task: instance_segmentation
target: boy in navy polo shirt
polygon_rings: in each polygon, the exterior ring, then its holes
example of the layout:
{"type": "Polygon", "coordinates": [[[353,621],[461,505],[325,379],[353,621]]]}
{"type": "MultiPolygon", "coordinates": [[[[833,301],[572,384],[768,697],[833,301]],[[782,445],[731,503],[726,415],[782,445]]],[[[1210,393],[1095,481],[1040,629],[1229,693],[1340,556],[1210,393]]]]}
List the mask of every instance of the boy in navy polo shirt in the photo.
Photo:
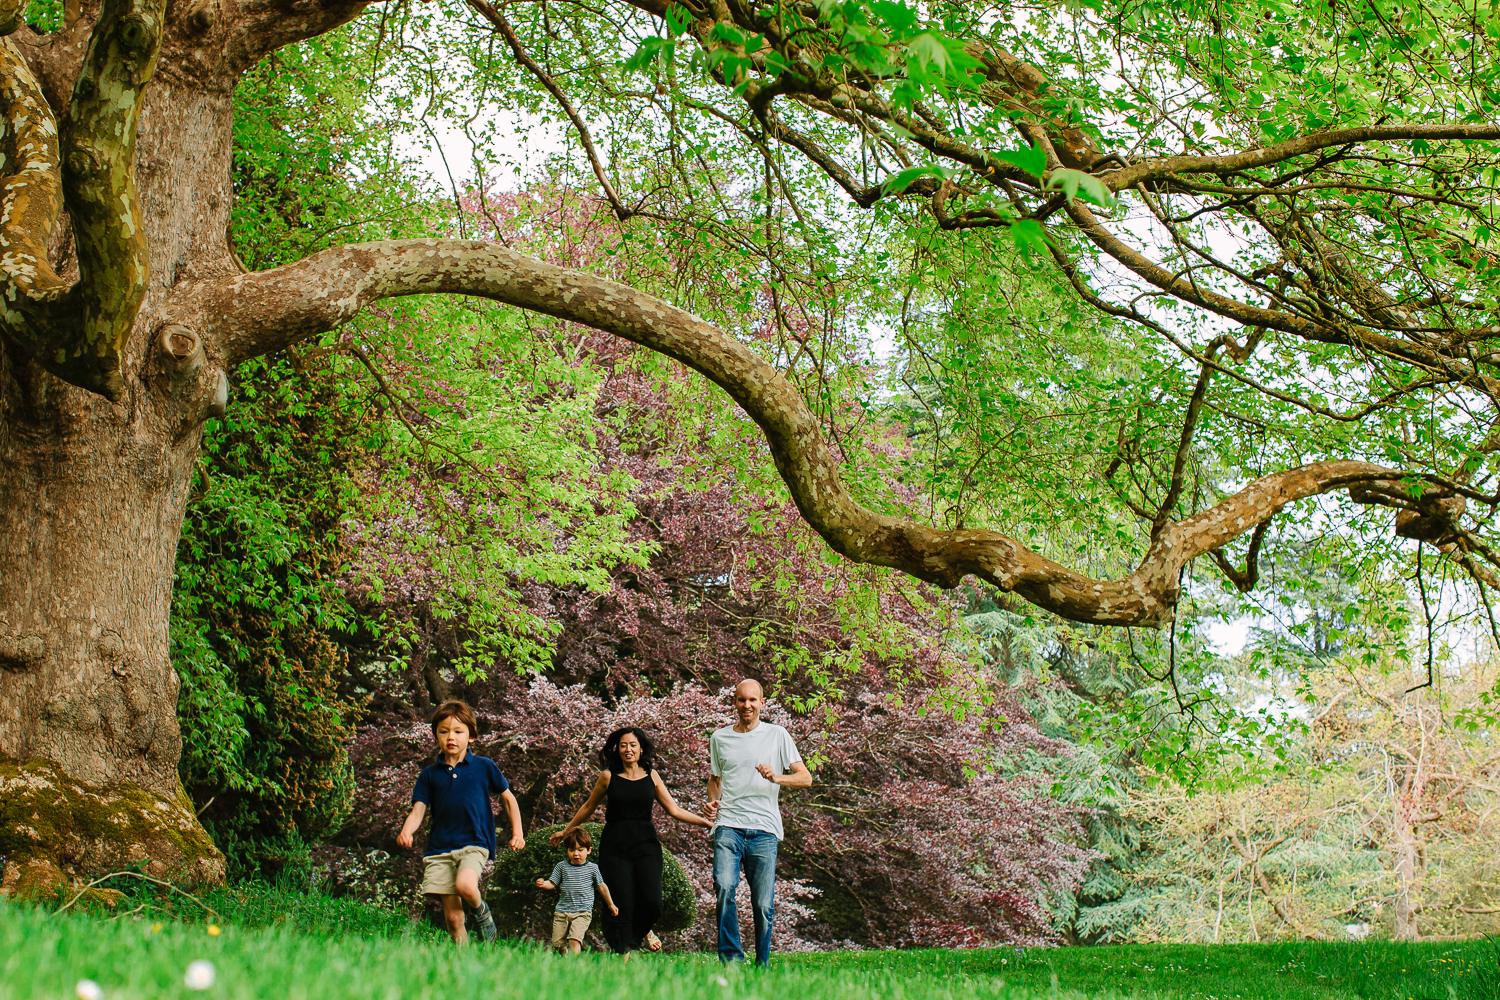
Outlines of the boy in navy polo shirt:
{"type": "Polygon", "coordinates": [[[421,891],[440,898],[447,927],[456,944],[466,945],[464,904],[473,909],[480,932],[487,942],[498,936],[492,914],[479,893],[479,879],[484,863],[496,854],[495,824],[489,794],[499,794],[511,824],[510,848],[519,850],[525,846],[518,804],[505,778],[492,760],[470,753],[468,747],[475,729],[475,715],[465,702],[451,699],[440,705],[430,720],[440,757],[420,773],[412,795],[412,809],[396,840],[402,848],[411,848],[414,834],[430,808],[433,817],[424,856],[425,874],[421,891]]]}

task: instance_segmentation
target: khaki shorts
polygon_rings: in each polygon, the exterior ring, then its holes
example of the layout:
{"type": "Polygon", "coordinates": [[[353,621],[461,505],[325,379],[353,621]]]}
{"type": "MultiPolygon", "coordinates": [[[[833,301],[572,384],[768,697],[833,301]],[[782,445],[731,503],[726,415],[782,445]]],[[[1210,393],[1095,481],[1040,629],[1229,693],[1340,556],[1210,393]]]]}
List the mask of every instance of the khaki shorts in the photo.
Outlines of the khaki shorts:
{"type": "Polygon", "coordinates": [[[566,914],[554,911],[551,943],[553,948],[561,948],[565,940],[570,939],[582,942],[590,924],[592,912],[566,914]]]}
{"type": "Polygon", "coordinates": [[[456,894],[456,878],[459,871],[472,870],[477,874],[481,872],[490,854],[485,847],[469,846],[454,851],[424,857],[425,872],[421,890],[424,894],[448,895],[456,894]]]}

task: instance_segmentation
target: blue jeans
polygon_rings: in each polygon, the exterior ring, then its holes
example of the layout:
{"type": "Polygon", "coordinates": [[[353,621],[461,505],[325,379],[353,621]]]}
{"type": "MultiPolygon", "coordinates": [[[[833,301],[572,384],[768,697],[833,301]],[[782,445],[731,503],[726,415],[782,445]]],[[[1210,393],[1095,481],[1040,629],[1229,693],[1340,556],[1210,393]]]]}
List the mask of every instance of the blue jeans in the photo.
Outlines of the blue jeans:
{"type": "Polygon", "coordinates": [[[736,895],[742,868],[749,883],[756,941],[756,963],[763,967],[768,965],[773,926],[775,867],[778,845],[777,837],[772,832],[720,826],[713,831],[713,871],[716,895],[719,958],[726,962],[744,960],[744,951],[741,944],[739,915],[736,906],[736,895]]]}

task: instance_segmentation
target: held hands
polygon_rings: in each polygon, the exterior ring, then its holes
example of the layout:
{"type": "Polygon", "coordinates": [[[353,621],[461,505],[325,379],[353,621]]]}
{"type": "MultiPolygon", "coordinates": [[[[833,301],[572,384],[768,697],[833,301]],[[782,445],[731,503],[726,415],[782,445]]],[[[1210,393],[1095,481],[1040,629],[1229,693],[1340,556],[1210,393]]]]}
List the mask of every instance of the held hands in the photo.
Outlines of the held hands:
{"type": "Polygon", "coordinates": [[[703,811],[704,817],[710,821],[710,826],[715,819],[720,807],[720,800],[710,800],[707,804],[703,811]]]}

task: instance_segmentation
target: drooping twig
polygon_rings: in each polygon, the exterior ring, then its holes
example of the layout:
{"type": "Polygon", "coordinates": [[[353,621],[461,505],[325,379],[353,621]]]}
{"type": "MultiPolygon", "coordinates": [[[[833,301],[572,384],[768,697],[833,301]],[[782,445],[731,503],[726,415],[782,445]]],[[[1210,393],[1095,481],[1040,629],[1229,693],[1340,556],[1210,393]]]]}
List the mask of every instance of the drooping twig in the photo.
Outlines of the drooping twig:
{"type": "Polygon", "coordinates": [[[129,871],[118,871],[100,877],[88,883],[71,899],[53,913],[54,915],[63,913],[72,906],[89,891],[104,882],[117,877],[133,877],[162,886],[185,897],[202,908],[216,919],[222,919],[214,909],[191,894],[168,882],[139,872],[129,871]]]}
{"type": "Polygon", "coordinates": [[[554,78],[530,56],[514,29],[501,13],[485,0],[468,0],[469,6],[491,23],[505,39],[517,60],[536,77],[554,98],[576,129],[596,177],[617,218],[623,221],[637,213],[622,202],[608,179],[588,127],[554,78]]]}

